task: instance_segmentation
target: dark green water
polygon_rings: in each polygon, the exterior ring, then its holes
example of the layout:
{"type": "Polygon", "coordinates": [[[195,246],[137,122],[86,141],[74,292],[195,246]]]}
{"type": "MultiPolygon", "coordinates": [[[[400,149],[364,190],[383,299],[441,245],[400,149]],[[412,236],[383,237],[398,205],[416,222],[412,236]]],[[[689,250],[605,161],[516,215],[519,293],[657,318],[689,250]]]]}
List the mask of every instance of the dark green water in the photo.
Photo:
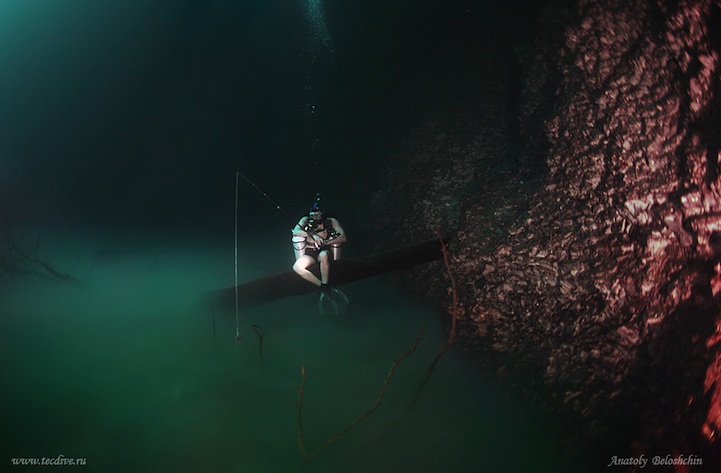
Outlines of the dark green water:
{"type": "MultiPolygon", "coordinates": [[[[77,471],[128,472],[398,472],[489,472],[566,471],[547,418],[493,382],[482,379],[456,347],[445,355],[412,411],[404,413],[427,368],[445,339],[437,312],[395,291],[382,277],[344,287],[353,304],[343,317],[320,317],[313,295],[288,299],[240,312],[241,345],[235,344],[235,314],[216,312],[214,340],[211,310],[198,300],[202,292],[233,284],[233,242],[186,237],[93,236],[76,233],[55,245],[53,263],[84,281],[80,286],[44,281],[18,280],[4,287],[0,304],[0,335],[2,383],[3,462],[7,465],[14,458],[85,458],[87,463],[77,471]],[[411,346],[421,326],[425,327],[418,350],[399,364],[377,411],[309,462],[300,455],[297,439],[297,387],[301,382],[301,365],[307,370],[302,420],[306,450],[313,451],[373,405],[393,361],[411,346]],[[262,360],[252,324],[259,324],[265,332],[262,360]]],[[[239,259],[241,281],[279,270],[293,259],[289,247],[281,252],[275,242],[260,246],[242,241],[239,259]]],[[[32,471],[32,467],[16,467],[12,471],[32,471]]]]}
{"type": "MultiPolygon", "coordinates": [[[[408,96],[429,70],[445,70],[448,51],[460,61],[488,48],[508,49],[524,34],[530,13],[518,3],[455,0],[320,2],[314,0],[270,2],[177,0],[170,2],[92,0],[0,2],[0,212],[0,226],[13,221],[88,225],[87,230],[42,229],[41,257],[83,281],[75,286],[31,277],[0,282],[0,463],[25,458],[83,458],[87,463],[77,471],[120,472],[493,472],[565,472],[548,418],[493,382],[482,378],[456,347],[441,360],[413,411],[403,414],[445,338],[438,312],[396,292],[388,280],[377,278],[343,288],[353,301],[347,316],[320,317],[312,294],[240,312],[241,346],[235,343],[235,314],[215,312],[200,302],[202,293],[233,284],[233,237],[214,239],[185,233],[148,234],[150,229],[206,228],[226,235],[233,208],[233,175],[240,169],[292,214],[302,215],[318,191],[352,237],[360,233],[373,181],[406,133],[445,90],[430,90],[421,97],[408,96]],[[307,371],[303,412],[305,449],[313,451],[373,405],[393,360],[410,348],[421,326],[425,327],[418,350],[399,365],[378,410],[308,463],[300,454],[297,440],[297,391],[303,365],[307,371]],[[262,362],[252,324],[261,325],[265,333],[262,362]],[[109,225],[141,228],[119,234],[100,229],[109,225]]],[[[287,221],[279,232],[269,228],[283,218],[253,187],[240,188],[242,236],[239,264],[241,282],[291,266],[287,221]]],[[[34,471],[32,467],[16,466],[12,471],[34,471]]]]}

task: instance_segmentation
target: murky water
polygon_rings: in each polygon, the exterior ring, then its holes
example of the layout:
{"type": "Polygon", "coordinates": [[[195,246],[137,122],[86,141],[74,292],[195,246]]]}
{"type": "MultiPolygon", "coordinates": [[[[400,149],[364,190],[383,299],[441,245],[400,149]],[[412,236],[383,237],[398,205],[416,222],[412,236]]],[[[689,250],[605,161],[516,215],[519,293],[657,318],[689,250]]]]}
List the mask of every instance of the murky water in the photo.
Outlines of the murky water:
{"type": "MultiPolygon", "coordinates": [[[[0,351],[3,445],[5,465],[14,458],[83,458],[87,463],[80,471],[127,472],[393,472],[567,472],[547,418],[491,381],[482,379],[455,346],[438,365],[413,410],[406,409],[445,337],[436,311],[396,292],[384,277],[344,286],[352,305],[344,317],[319,316],[314,295],[286,299],[260,307],[241,310],[238,323],[243,343],[235,342],[235,313],[210,310],[200,296],[206,291],[233,284],[233,239],[223,241],[186,237],[163,238],[137,235],[88,237],[78,234],[57,244],[53,263],[84,281],[77,286],[42,280],[16,280],[2,289],[0,303],[0,351]],[[377,410],[310,461],[303,459],[298,444],[298,391],[302,366],[307,370],[302,409],[303,444],[307,452],[313,452],[374,405],[393,361],[411,347],[421,327],[424,333],[416,351],[398,365],[377,410]],[[252,324],[259,325],[264,334],[262,355],[252,324]]],[[[277,245],[240,242],[240,280],[282,270],[291,260],[290,248],[280,254],[277,245]]]]}

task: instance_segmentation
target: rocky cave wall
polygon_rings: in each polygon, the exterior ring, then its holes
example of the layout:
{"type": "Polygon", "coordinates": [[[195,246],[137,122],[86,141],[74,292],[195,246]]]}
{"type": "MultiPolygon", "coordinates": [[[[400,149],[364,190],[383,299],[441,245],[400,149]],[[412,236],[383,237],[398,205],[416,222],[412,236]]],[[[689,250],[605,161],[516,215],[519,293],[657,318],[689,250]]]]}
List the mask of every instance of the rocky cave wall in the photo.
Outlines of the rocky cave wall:
{"type": "MultiPolygon", "coordinates": [[[[721,142],[721,3],[717,0],[578,0],[552,3],[544,13],[534,46],[516,50],[526,72],[518,110],[510,110],[503,98],[514,92],[508,80],[489,88],[483,76],[467,102],[445,100],[446,108],[421,122],[399,153],[384,179],[401,184],[376,194],[375,208],[386,206],[394,220],[387,222],[399,240],[415,240],[432,236],[436,226],[452,233],[451,261],[459,292],[460,329],[468,347],[486,367],[506,376],[536,382],[538,387],[604,435],[625,431],[628,444],[637,454],[699,454],[710,468],[721,465],[717,451],[721,450],[721,200],[720,156],[721,142]],[[519,135],[504,117],[517,111],[519,135]],[[546,167],[539,173],[538,158],[546,167]],[[522,141],[523,153],[513,141],[522,141]]],[[[448,282],[439,264],[414,271],[410,281],[425,292],[435,292],[451,314],[448,282]]]]}

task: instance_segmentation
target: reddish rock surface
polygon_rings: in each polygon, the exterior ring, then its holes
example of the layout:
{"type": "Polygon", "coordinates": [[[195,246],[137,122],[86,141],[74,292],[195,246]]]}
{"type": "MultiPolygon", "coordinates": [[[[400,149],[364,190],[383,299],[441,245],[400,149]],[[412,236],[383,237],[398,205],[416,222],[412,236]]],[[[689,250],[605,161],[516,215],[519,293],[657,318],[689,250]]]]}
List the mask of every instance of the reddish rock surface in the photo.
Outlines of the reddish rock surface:
{"type": "MultiPolygon", "coordinates": [[[[615,437],[634,454],[702,457],[704,471],[721,471],[721,290],[721,99],[721,2],[706,0],[581,0],[557,3],[546,10],[534,46],[517,52],[527,73],[518,110],[524,153],[509,145],[516,134],[505,118],[510,112],[502,98],[513,92],[509,83],[488,84],[480,74],[474,100],[445,100],[446,108],[418,126],[385,178],[402,184],[392,197],[378,192],[376,206],[389,205],[390,215],[412,215],[391,222],[398,238],[412,240],[430,236],[436,225],[456,231],[450,250],[460,300],[461,330],[468,348],[485,367],[542,392],[583,419],[584,434],[591,438],[615,437]],[[543,176],[533,164],[545,163],[543,176]]],[[[440,289],[442,305],[449,308],[448,284],[439,265],[414,272],[414,284],[440,289]]],[[[674,471],[698,471],[682,465],[674,471]]]]}

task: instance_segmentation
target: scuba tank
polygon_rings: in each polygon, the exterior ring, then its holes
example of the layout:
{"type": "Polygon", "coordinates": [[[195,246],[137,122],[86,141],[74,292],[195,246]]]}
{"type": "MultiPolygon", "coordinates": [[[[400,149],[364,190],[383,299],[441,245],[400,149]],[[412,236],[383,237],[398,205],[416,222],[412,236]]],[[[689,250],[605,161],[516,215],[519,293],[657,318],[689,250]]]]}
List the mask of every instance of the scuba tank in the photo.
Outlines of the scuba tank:
{"type": "Polygon", "coordinates": [[[307,245],[306,237],[293,235],[292,238],[292,244],[296,260],[305,255],[305,252],[307,245]]]}

